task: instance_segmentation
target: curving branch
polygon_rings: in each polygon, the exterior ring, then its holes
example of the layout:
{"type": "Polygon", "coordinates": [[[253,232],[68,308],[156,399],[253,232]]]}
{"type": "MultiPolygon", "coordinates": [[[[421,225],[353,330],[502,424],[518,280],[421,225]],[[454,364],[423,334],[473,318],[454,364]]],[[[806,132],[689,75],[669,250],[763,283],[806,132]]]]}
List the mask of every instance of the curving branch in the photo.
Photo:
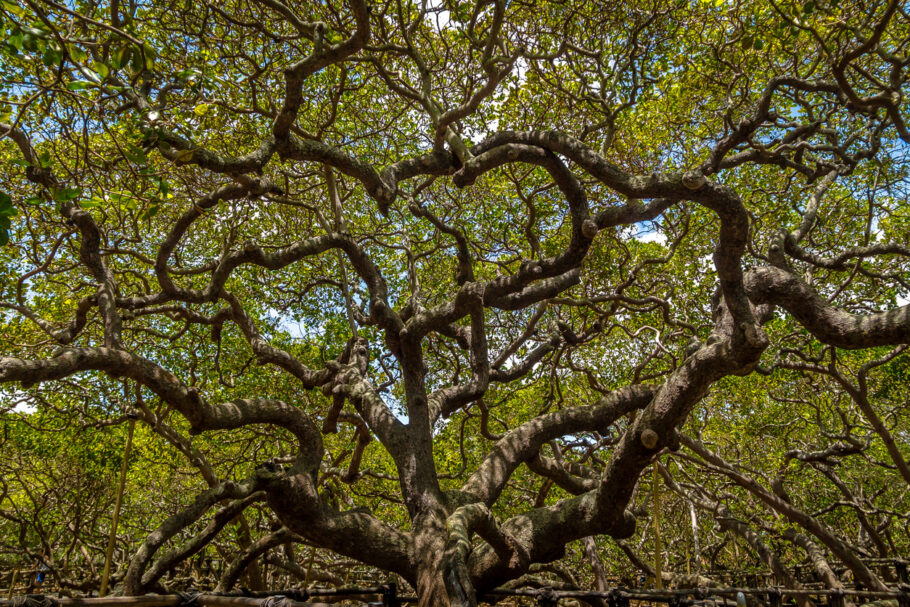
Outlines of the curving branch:
{"type": "Polygon", "coordinates": [[[746,290],[751,300],[757,304],[772,304],[784,308],[819,341],[841,348],[854,349],[910,343],[910,305],[883,312],[862,315],[854,314],[832,306],[798,276],[782,268],[765,266],[751,270],[746,277],[746,290]]]}
{"type": "Polygon", "coordinates": [[[221,528],[252,503],[263,499],[264,495],[259,492],[258,484],[253,478],[238,484],[230,481],[223,481],[197,497],[193,504],[168,518],[153,532],[148,535],[132,559],[124,580],[124,593],[128,595],[144,594],[155,581],[165,574],[170,566],[204,547],[218,532],[221,528]],[[219,502],[227,499],[234,500],[216,515],[204,531],[156,562],[151,569],[148,569],[154,556],[164,543],[197,521],[213,506],[219,502]]]}

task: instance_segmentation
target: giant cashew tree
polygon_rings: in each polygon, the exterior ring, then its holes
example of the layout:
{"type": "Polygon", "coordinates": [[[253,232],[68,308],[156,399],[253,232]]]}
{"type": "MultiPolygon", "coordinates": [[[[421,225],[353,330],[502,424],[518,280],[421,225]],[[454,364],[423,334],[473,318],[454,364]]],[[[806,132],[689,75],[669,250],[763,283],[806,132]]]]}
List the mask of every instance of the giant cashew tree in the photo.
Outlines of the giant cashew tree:
{"type": "Polygon", "coordinates": [[[630,537],[641,514],[631,507],[641,477],[660,454],[680,450],[743,485],[841,559],[866,587],[883,588],[882,580],[812,516],[759,487],[684,429],[715,387],[753,386],[722,404],[735,409],[794,369],[826,377],[833,391],[858,400],[894,463],[880,469],[897,483],[910,482],[905,434],[835,359],[848,353],[867,374],[902,357],[910,336],[910,212],[907,202],[909,12],[898,0],[651,1],[357,0],[293,3],[280,0],[27,0],[2,3],[0,170],[0,382],[6,402],[97,416],[96,429],[132,417],[173,446],[200,472],[205,485],[136,546],[121,581],[126,594],[150,592],[173,565],[195,555],[251,505],[265,506],[283,526],[265,544],[297,539],[400,576],[415,588],[421,605],[475,605],[479,594],[562,557],[568,543],[593,536],[630,537]],[[166,549],[185,529],[206,520],[188,540],[166,549]]]}

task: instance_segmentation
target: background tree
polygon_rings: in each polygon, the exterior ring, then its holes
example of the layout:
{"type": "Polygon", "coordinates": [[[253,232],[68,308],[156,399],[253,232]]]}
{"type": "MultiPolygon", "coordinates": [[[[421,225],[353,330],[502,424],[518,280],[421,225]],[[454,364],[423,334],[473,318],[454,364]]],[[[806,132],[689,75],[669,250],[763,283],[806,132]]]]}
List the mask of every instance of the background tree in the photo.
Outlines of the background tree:
{"type": "MultiPolygon", "coordinates": [[[[812,554],[835,555],[867,588],[885,585],[855,550],[900,554],[908,547],[889,529],[907,525],[907,422],[904,349],[910,338],[907,273],[910,232],[906,200],[908,13],[900,2],[646,2],[610,7],[590,2],[333,2],[292,7],[277,0],[172,3],[2,2],[4,85],[0,120],[3,336],[0,378],[15,439],[57,428],[61,436],[141,419],[142,494],[127,507],[155,513],[120,580],[128,595],[156,589],[168,572],[224,541],[237,544],[218,585],[229,588],[248,564],[265,561],[312,582],[292,544],[304,543],[400,576],[416,589],[421,605],[475,604],[477,593],[546,569],[573,584],[587,583],[552,563],[576,549],[598,571],[598,536],[629,539],[643,516],[641,474],[664,453],[685,449],[658,468],[691,517],[670,527],[701,535],[696,509],[707,510],[769,567],[795,557],[767,547],[781,538],[812,554]],[[194,472],[187,479],[170,461],[178,452],[194,472]],[[810,475],[825,485],[825,493],[792,482],[810,475]]],[[[36,466],[2,497],[6,521],[28,505],[24,490],[52,472],[36,466]]],[[[636,562],[640,546],[616,546],[636,562]]],[[[35,528],[41,542],[64,541],[35,528]]]]}

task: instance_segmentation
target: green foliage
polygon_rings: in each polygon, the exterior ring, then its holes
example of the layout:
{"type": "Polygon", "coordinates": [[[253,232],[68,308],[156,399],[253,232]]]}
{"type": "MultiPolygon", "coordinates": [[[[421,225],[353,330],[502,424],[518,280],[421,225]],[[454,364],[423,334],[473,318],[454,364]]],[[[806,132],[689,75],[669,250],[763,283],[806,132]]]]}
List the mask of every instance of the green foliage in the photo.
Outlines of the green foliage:
{"type": "MultiPolygon", "coordinates": [[[[858,315],[905,304],[910,266],[905,254],[854,254],[852,247],[910,243],[907,145],[892,114],[907,115],[906,48],[910,27],[903,11],[889,22],[878,45],[839,71],[837,62],[866,37],[885,6],[849,1],[683,1],[646,3],[550,2],[377,2],[370,13],[371,41],[353,57],[308,70],[307,58],[350,37],[355,24],[347,2],[297,3],[289,9],[318,36],[265,2],[101,4],[85,1],[29,6],[0,2],[0,120],[28,137],[33,155],[3,132],[0,151],[0,356],[49,360],[68,349],[106,344],[99,279],[73,214],[83,212],[99,229],[97,250],[115,283],[123,347],[215,403],[273,397],[300,409],[319,427],[333,406],[333,385],[306,390],[287,368],[268,363],[258,346],[266,342],[308,368],[322,369],[350,347],[355,332],[370,345],[365,377],[395,418],[410,422],[399,335],[383,332],[361,262],[342,248],[284,263],[228,263],[254,249],[266,255],[337,232],[350,237],[381,273],[390,306],[406,319],[451,302],[464,281],[463,255],[476,282],[508,280],[530,264],[562,256],[577,235],[564,192],[542,166],[510,161],[480,175],[470,187],[455,187],[453,178],[484,138],[497,132],[549,130],[570,134],[612,170],[640,180],[704,169],[713,185],[736,193],[749,219],[742,271],[771,265],[770,243],[798,228],[821,179],[837,170],[791,268],[830,304],[858,315]],[[300,146],[321,144],[332,153],[275,150],[261,169],[224,168],[269,147],[287,94],[286,79],[300,60],[306,73],[291,133],[300,146]],[[401,182],[386,213],[370,190],[393,164],[422,157],[434,148],[453,164],[401,182]],[[771,84],[787,77],[810,83],[774,91],[768,116],[730,150],[724,166],[710,166],[713,151],[749,125],[771,84]],[[262,179],[275,185],[265,192],[210,201],[209,193],[262,179]],[[872,109],[829,88],[847,78],[872,109]],[[439,134],[438,115],[462,107],[468,110],[439,134]],[[502,81],[481,95],[484,78],[501,69],[502,81]],[[165,275],[190,295],[177,297],[163,288],[165,275]],[[204,290],[224,267],[226,278],[212,295],[204,290]],[[55,343],[61,333],[84,320],[70,342],[55,343]],[[326,172],[337,182],[338,203],[331,199],[326,172]],[[242,307],[249,327],[229,315],[242,307]],[[459,158],[452,141],[470,150],[459,158]]],[[[481,314],[492,359],[511,348],[493,371],[507,373],[547,344],[557,344],[513,381],[491,383],[484,393],[435,423],[429,440],[441,489],[453,496],[507,432],[544,415],[594,404],[606,393],[633,384],[659,384],[687,365],[692,349],[714,342],[720,282],[714,258],[725,213],[691,196],[646,221],[603,228],[582,256],[578,283],[521,310],[486,307],[481,314]]],[[[67,567],[97,569],[122,458],[128,406],[140,410],[119,542],[124,555],[211,484],[250,477],[263,462],[292,466],[298,449],[288,430],[264,424],[194,435],[189,421],[153,390],[101,372],[78,372],[54,382],[0,385],[0,423],[3,427],[0,559],[19,563],[45,544],[66,555],[67,567]]],[[[850,351],[824,346],[779,307],[761,327],[771,344],[754,367],[720,379],[700,398],[681,427],[763,484],[781,481],[793,503],[851,542],[868,511],[892,553],[907,555],[907,492],[893,468],[894,449],[908,459],[910,363],[902,350],[864,376],[869,402],[897,443],[891,449],[850,390],[863,367],[891,354],[887,347],[850,351]],[[821,466],[794,456],[854,440],[863,448],[821,466]],[[834,473],[862,506],[851,507],[834,473]]],[[[315,488],[330,510],[364,509],[397,530],[413,527],[393,456],[371,431],[356,475],[347,478],[361,435],[350,399],[336,433],[327,432],[315,488]]],[[[689,500],[666,490],[663,511],[669,565],[676,571],[710,565],[763,569],[745,540],[719,528],[714,512],[690,519],[689,500]]],[[[793,565],[806,557],[782,536],[792,523],[685,451],[662,459],[670,475],[717,498],[793,565]]],[[[420,344],[420,397],[472,381],[477,360],[464,339],[473,320],[466,312],[420,344]]],[[[637,420],[633,412],[607,426],[546,441],[539,455],[588,469],[598,479],[637,420]]],[[[500,521],[570,498],[568,490],[520,465],[491,509],[500,521]]],[[[200,552],[200,558],[231,559],[282,524],[268,506],[257,503],[200,552]]],[[[547,151],[584,188],[591,218],[654,201],[634,201],[564,156],[547,151]]],[[[653,552],[648,480],[641,482],[628,505],[641,521],[628,545],[653,552]]],[[[616,543],[597,537],[597,546],[615,574],[634,579],[634,570],[616,543]]],[[[189,539],[209,522],[201,518],[170,540],[169,548],[189,539]]],[[[574,543],[564,559],[578,569],[585,556],[574,543]]]]}

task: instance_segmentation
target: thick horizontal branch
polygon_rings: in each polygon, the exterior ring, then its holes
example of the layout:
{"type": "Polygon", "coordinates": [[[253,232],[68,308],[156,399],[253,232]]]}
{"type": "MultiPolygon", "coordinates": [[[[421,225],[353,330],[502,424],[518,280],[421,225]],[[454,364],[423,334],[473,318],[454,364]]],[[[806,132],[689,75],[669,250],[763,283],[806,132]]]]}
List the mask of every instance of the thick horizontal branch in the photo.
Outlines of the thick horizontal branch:
{"type": "Polygon", "coordinates": [[[128,377],[147,388],[176,409],[188,420],[194,432],[238,428],[246,425],[264,423],[286,428],[296,436],[300,450],[301,464],[311,471],[316,471],[323,452],[321,435],[312,420],[300,409],[279,400],[259,399],[238,399],[218,405],[207,403],[195,388],[187,386],[173,374],[149,360],[123,350],[103,348],[72,348],[63,350],[51,358],[42,360],[31,360],[4,357],[0,359],[0,383],[19,381],[26,387],[39,382],[61,379],[83,371],[102,371],[114,377],[128,377]]]}
{"type": "Polygon", "coordinates": [[[766,266],[751,270],[746,277],[746,288],[750,299],[755,303],[776,305],[785,309],[817,339],[824,343],[846,349],[857,349],[910,343],[910,304],[892,310],[862,315],[854,314],[831,305],[799,277],[781,268],[766,266]]]}

